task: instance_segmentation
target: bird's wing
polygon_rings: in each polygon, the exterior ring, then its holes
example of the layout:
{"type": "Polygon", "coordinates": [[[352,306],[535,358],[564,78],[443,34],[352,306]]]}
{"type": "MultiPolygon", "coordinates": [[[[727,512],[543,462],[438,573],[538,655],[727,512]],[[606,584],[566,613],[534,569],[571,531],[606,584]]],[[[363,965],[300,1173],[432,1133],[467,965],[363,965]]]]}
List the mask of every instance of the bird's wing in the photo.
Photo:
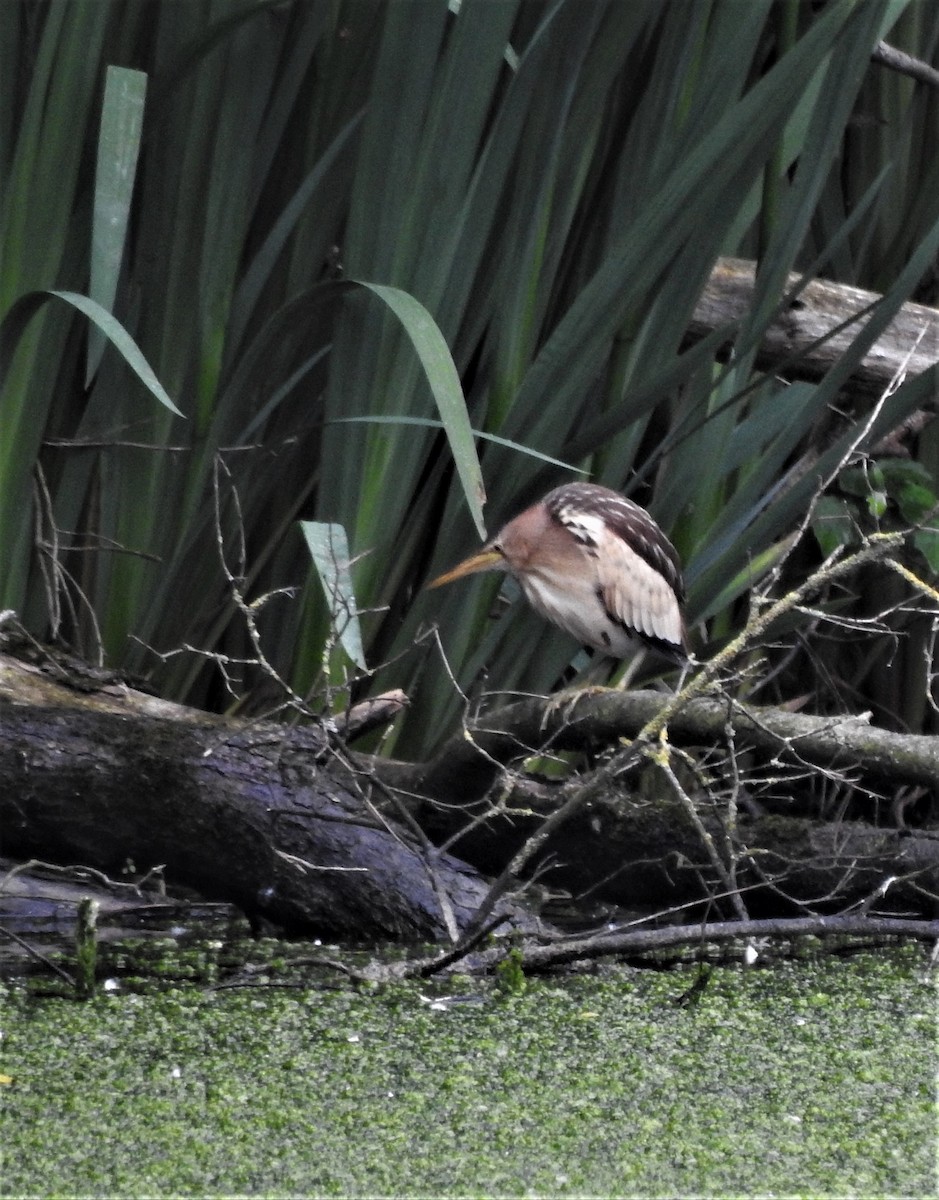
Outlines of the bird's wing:
{"type": "Polygon", "coordinates": [[[598,597],[612,620],[623,627],[655,640],[679,647],[684,646],[685,638],[681,608],[683,585],[677,553],[646,511],[623,497],[605,493],[591,498],[590,507],[560,507],[555,515],[580,543],[595,572],[598,597]]]}
{"type": "Polygon", "coordinates": [[[685,639],[681,609],[678,597],[668,579],[620,538],[612,534],[605,552],[597,555],[594,561],[596,571],[599,597],[612,620],[647,637],[678,647],[683,646],[685,639]]]}

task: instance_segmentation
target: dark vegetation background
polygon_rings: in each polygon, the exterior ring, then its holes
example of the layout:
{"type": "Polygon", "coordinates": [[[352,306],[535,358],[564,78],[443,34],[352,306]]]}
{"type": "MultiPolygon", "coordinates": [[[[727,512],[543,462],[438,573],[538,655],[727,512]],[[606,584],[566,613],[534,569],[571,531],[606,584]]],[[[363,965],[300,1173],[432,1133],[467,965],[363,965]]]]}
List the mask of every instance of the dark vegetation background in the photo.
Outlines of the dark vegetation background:
{"type": "MultiPolygon", "coordinates": [[[[423,755],[454,729],[463,704],[449,671],[464,685],[543,692],[553,686],[577,652],[521,605],[490,622],[496,580],[421,594],[430,577],[479,544],[411,336],[374,294],[338,285],[346,279],[394,286],[420,300],[449,344],[479,441],[490,529],[573,471],[623,490],[651,509],[686,562],[692,629],[704,657],[742,624],[755,582],[785,562],[775,587],[784,588],[863,531],[910,526],[908,565],[935,588],[939,551],[928,525],[939,487],[939,433],[921,422],[917,438],[880,449],[884,436],[936,401],[933,372],[902,384],[864,428],[872,403],[843,390],[848,374],[901,303],[934,300],[939,245],[939,92],[870,60],[881,39],[921,59],[939,63],[939,20],[932,0],[9,0],[0,6],[0,598],[36,634],[148,678],[162,695],[206,707],[275,703],[219,551],[254,613],[269,663],[315,705],[342,706],[360,676],[337,643],[327,601],[297,518],[341,523],[355,562],[351,566],[369,669],[355,696],[403,686],[412,706],[385,747],[403,756],[423,755]],[[789,270],[803,270],[884,293],[843,362],[819,384],[755,366],[760,337],[782,307],[789,270]],[[684,333],[703,283],[722,254],[760,259],[751,315],[736,329],[686,347],[684,333]],[[104,322],[112,341],[82,311],[76,296],[92,296],[116,321],[104,322]],[[849,466],[817,502],[818,486],[856,441],[849,466]],[[126,330],[155,375],[113,345],[126,330]]],[[[799,613],[767,652],[758,700],[799,700],[816,711],[872,709],[878,724],[936,732],[933,621],[897,575],[875,568],[799,613]]]]}

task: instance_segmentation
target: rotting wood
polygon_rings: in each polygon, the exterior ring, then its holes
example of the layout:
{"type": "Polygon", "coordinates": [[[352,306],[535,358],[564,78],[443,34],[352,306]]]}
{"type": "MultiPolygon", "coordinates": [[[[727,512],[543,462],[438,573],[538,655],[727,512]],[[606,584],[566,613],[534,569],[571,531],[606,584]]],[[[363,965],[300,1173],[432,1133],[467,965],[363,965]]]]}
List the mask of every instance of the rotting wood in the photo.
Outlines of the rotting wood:
{"type": "MultiPolygon", "coordinates": [[[[557,790],[521,775],[508,776],[502,814],[465,829],[470,818],[488,812],[493,795],[460,791],[472,776],[464,738],[430,769],[333,751],[321,730],[223,720],[160,701],[113,682],[96,693],[72,691],[37,668],[0,655],[0,812],[6,853],[93,866],[117,874],[129,859],[140,873],[158,863],[173,878],[288,928],[340,937],[448,938],[467,929],[486,891],[485,875],[496,874],[557,802],[557,790]],[[404,811],[415,824],[411,830],[397,818],[404,811]],[[449,854],[432,849],[450,838],[449,854]]],[[[700,900],[716,887],[698,839],[674,797],[634,798],[624,789],[590,805],[546,844],[532,867],[546,885],[605,902],[662,907],[700,900]]],[[[742,814],[735,832],[741,885],[809,900],[827,891],[839,903],[863,902],[889,876],[899,877],[890,897],[907,904],[924,903],[939,877],[939,840],[900,829],[742,814]]],[[[533,749],[615,741],[645,722],[662,693],[584,694],[573,706],[526,703],[493,714],[474,736],[507,760],[533,749]]],[[[671,739],[713,742],[727,725],[727,704],[707,698],[695,701],[669,726],[671,739]]],[[[776,751],[782,738],[797,738],[801,753],[812,744],[805,731],[813,719],[763,709],[757,721],[750,710],[741,727],[776,751]]],[[[844,729],[891,736],[847,721],[827,755],[844,762],[844,729]]],[[[518,928],[531,924],[520,903],[507,906],[518,928]]],[[[722,813],[711,816],[717,834],[722,813]]]]}
{"type": "MultiPolygon", "coordinates": [[[[758,364],[765,369],[784,371],[787,377],[818,381],[840,360],[882,296],[863,289],[818,278],[807,283],[796,299],[767,326],[758,351],[758,364]],[[832,333],[855,315],[858,319],[836,333],[832,333]]],[[[939,364],[939,310],[907,301],[852,373],[850,387],[868,397],[880,397],[903,370],[909,378],[939,364]]],[[[754,307],[756,263],[750,261],[724,257],[717,262],[697,301],[686,335],[691,343],[726,325],[731,327],[744,320],[754,307]]],[[[786,285],[794,290],[801,276],[791,272],[786,285]]]]}
{"type": "MultiPolygon", "coordinates": [[[[535,698],[492,711],[474,721],[467,732],[451,738],[429,764],[374,764],[387,783],[433,798],[468,804],[479,800],[494,784],[504,763],[551,748],[565,750],[615,744],[618,738],[634,737],[671,697],[659,691],[585,691],[569,704],[535,698]]],[[[850,768],[861,777],[893,784],[916,784],[931,788],[939,786],[939,736],[900,734],[872,725],[865,716],[826,717],[740,703],[716,696],[693,699],[669,720],[669,738],[675,743],[715,743],[730,728],[741,741],[766,753],[822,768],[850,768]]]]}
{"type": "MultiPolygon", "coordinates": [[[[433,847],[376,810],[361,793],[329,769],[332,752],[323,732],[316,727],[286,728],[269,724],[228,721],[156,699],[116,683],[97,692],[75,691],[39,667],[0,654],[0,824],[5,854],[84,864],[118,876],[129,866],[142,874],[159,863],[168,877],[197,889],[204,897],[234,902],[252,917],[269,919],[286,929],[346,938],[445,939],[465,929],[487,888],[476,870],[433,847]]],[[[519,924],[534,925],[519,907],[504,907],[519,924]]]]}

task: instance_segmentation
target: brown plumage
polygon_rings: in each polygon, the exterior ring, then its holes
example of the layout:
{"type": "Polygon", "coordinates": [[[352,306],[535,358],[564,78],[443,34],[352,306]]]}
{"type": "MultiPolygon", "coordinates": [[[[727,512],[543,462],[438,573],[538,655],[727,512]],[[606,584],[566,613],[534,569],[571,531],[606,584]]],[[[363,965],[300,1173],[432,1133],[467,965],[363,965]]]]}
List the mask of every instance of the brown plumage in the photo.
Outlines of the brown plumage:
{"type": "Polygon", "coordinates": [[[676,659],[688,657],[682,609],[684,594],[680,562],[673,546],[644,509],[608,488],[588,483],[572,483],[556,488],[509,523],[477,553],[428,584],[432,588],[481,570],[503,570],[514,576],[534,609],[580,641],[612,657],[625,657],[640,641],[676,659]]]}

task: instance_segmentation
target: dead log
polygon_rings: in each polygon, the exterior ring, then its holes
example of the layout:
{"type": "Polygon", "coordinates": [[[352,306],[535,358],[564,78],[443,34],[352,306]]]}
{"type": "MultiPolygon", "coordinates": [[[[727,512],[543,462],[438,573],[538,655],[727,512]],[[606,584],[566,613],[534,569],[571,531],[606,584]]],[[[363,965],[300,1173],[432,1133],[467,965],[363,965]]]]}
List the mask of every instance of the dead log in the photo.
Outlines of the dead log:
{"type": "MultiPolygon", "coordinates": [[[[290,930],[358,940],[456,938],[466,928],[487,888],[478,872],[377,812],[347,780],[331,770],[333,752],[323,730],[226,721],[157,700],[118,683],[77,691],[63,682],[64,669],[50,657],[43,667],[0,655],[0,825],[5,855],[82,864],[116,875],[129,868],[141,874],[161,865],[168,877],[290,930]]],[[[525,925],[525,915],[516,908],[513,918],[525,925]]]]}
{"type": "MultiPolygon", "coordinates": [[[[571,704],[536,698],[494,710],[474,720],[467,732],[450,739],[431,763],[417,765],[375,764],[386,782],[428,797],[469,804],[479,800],[496,782],[501,764],[551,749],[564,751],[615,745],[619,739],[634,737],[672,697],[657,690],[607,690],[581,692],[571,704]]],[[[740,742],[755,747],[770,755],[824,769],[850,769],[864,779],[897,787],[908,784],[939,788],[939,736],[901,734],[872,725],[868,715],[820,716],[730,701],[727,696],[693,698],[668,720],[669,739],[678,744],[714,744],[730,729],[740,742]]]]}
{"type": "MultiPolygon", "coordinates": [[[[378,760],[359,761],[406,798],[416,819],[437,843],[444,843],[488,874],[496,874],[569,793],[570,786],[528,776],[519,766],[525,758],[563,751],[607,747],[637,735],[671,697],[655,691],[582,693],[572,704],[534,699],[493,711],[473,722],[466,734],[452,739],[431,763],[411,766],[378,760]]],[[[884,904],[930,911],[939,888],[939,833],[896,826],[884,828],[862,820],[822,821],[740,805],[736,813],[699,789],[694,799],[703,825],[716,844],[725,848],[725,863],[737,884],[769,911],[814,904],[823,896],[830,912],[842,904],[863,904],[882,889],[891,894],[884,904]]],[[[543,844],[531,868],[543,882],[566,888],[574,894],[633,908],[653,903],[661,907],[689,904],[724,890],[685,806],[650,765],[640,782],[635,771],[596,796],[543,844]]],[[[795,775],[809,767],[836,772],[896,791],[906,782],[934,789],[939,781],[939,738],[898,734],[878,728],[859,717],[827,718],[732,703],[725,696],[691,700],[668,723],[670,744],[715,747],[731,733],[739,756],[755,751],[795,775]]]]}
{"type": "MultiPolygon", "coordinates": [[[[485,875],[500,873],[522,842],[558,805],[559,787],[519,773],[501,776],[498,765],[537,750],[612,743],[640,727],[663,700],[661,693],[586,694],[572,707],[531,702],[504,710],[477,724],[472,742],[460,737],[433,764],[412,766],[350,755],[333,745],[322,729],[224,720],[150,698],[118,682],[87,681],[78,692],[64,681],[62,670],[0,657],[0,819],[5,854],[83,864],[119,875],[128,864],[142,873],[161,865],[168,877],[290,929],[346,938],[456,938],[469,927],[487,888],[485,875]]],[[[721,888],[683,805],[664,788],[655,797],[612,786],[548,840],[531,866],[547,884],[581,896],[648,909],[698,901],[721,888]]],[[[765,902],[810,903],[823,894],[834,904],[863,903],[891,878],[890,901],[919,906],[939,889],[939,839],[906,830],[741,813],[732,837],[737,885],[759,888],[765,902]]],[[[734,712],[753,741],[765,738],[775,754],[787,739],[805,757],[814,744],[793,714],[732,708],[707,697],[689,704],[668,727],[671,740],[714,743],[734,712]]],[[[814,730],[827,761],[847,762],[843,732],[814,730]]],[[[716,840],[723,838],[726,812],[701,795],[702,818],[716,840]]],[[[517,926],[530,927],[533,920],[517,904],[506,909],[517,926]]],[[[890,761],[881,754],[872,760],[882,772],[890,761]]]]}
{"type": "MultiPolygon", "coordinates": [[[[735,814],[732,824],[726,806],[698,797],[697,804],[702,825],[720,850],[724,865],[751,912],[776,915],[805,910],[829,912],[874,904],[874,911],[932,913],[939,890],[939,835],[935,831],[879,826],[860,820],[819,821],[807,817],[745,811],[735,814]]],[[[724,881],[710,862],[699,833],[681,804],[663,788],[657,791],[627,782],[592,800],[543,843],[529,870],[544,886],[569,893],[577,904],[603,903],[645,913],[716,902],[711,911],[733,913],[724,881]]],[[[419,814],[430,835],[487,874],[495,874],[559,806],[559,788],[520,779],[498,794],[462,812],[426,801],[419,805],[419,814]],[[470,824],[467,816],[480,816],[489,809],[491,819],[470,824]]]]}
{"type": "MultiPolygon", "coordinates": [[[[828,280],[812,280],[802,289],[797,298],[768,325],[758,351],[758,363],[763,369],[784,371],[788,376],[817,382],[839,361],[881,298],[877,293],[828,280]]],[[[879,398],[902,370],[911,378],[939,363],[939,310],[907,301],[851,375],[851,389],[864,396],[879,398]]],[[[724,326],[735,326],[753,310],[756,266],[755,262],[724,257],[717,262],[698,300],[686,336],[692,343],[724,326]]],[[[800,276],[790,273],[786,287],[794,290],[800,276]]]]}

